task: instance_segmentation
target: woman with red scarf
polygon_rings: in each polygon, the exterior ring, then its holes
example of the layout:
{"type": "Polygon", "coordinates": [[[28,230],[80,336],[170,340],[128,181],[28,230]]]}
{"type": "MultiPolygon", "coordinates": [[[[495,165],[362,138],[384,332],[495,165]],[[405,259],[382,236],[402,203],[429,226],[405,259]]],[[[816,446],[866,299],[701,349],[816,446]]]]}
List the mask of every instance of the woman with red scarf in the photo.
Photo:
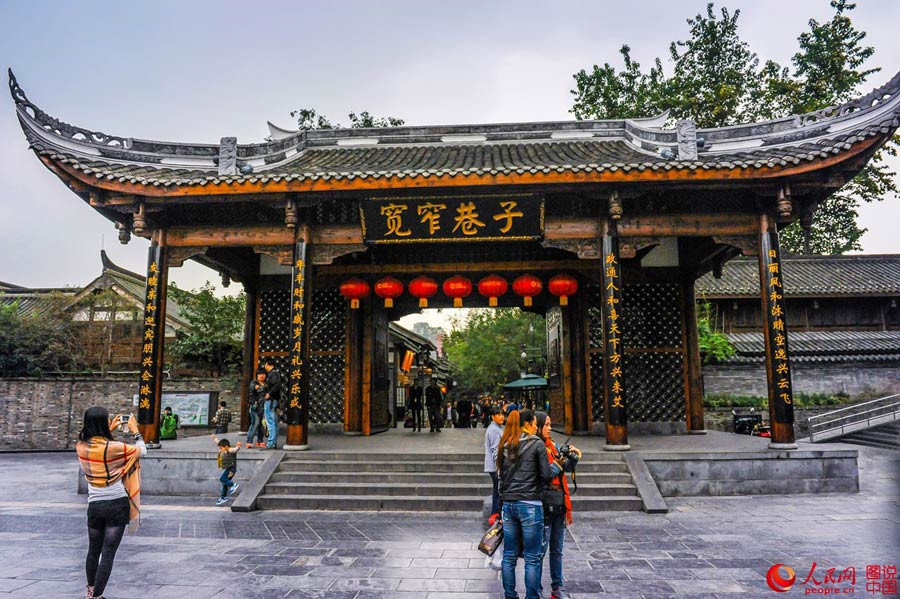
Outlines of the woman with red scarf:
{"type": "MultiPolygon", "coordinates": [[[[545,530],[544,544],[545,550],[549,549],[551,582],[552,586],[551,599],[569,599],[570,595],[564,588],[564,581],[562,569],[565,533],[567,525],[572,523],[572,507],[570,494],[565,473],[559,466],[561,457],[557,447],[551,438],[551,419],[549,415],[538,410],[536,413],[538,437],[545,443],[548,457],[554,476],[548,487],[563,491],[565,500],[565,511],[557,514],[549,514],[545,508],[544,524],[545,530]]],[[[570,446],[580,459],[581,453],[576,447],[570,446]]]]}

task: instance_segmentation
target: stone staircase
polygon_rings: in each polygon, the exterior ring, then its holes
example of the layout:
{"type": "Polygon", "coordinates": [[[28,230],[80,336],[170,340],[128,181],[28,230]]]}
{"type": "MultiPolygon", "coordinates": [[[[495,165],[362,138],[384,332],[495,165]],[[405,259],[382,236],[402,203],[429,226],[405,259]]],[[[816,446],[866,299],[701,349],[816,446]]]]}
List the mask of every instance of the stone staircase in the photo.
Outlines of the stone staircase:
{"type": "Polygon", "coordinates": [[[841,437],[838,440],[842,442],[881,448],[900,450],[900,421],[896,421],[890,423],[876,426],[863,430],[857,431],[841,437]]]}
{"type": "MultiPolygon", "coordinates": [[[[316,453],[290,454],[285,457],[266,484],[257,499],[259,509],[410,511],[461,511],[480,512],[491,491],[490,477],[483,472],[483,455],[479,453],[460,454],[316,453]]],[[[573,509],[577,511],[634,511],[642,509],[642,502],[628,467],[621,454],[586,455],[578,466],[578,492],[573,495],[573,509]]]]}

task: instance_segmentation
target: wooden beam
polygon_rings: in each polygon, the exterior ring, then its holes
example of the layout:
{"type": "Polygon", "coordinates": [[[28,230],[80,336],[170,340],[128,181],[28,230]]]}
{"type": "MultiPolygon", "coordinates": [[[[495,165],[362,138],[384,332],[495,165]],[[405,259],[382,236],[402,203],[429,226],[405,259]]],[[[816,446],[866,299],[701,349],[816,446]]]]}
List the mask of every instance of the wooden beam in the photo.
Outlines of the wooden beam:
{"type": "Polygon", "coordinates": [[[599,260],[566,260],[562,261],[532,262],[523,261],[463,263],[388,264],[332,265],[321,265],[317,267],[318,276],[338,276],[352,274],[371,274],[392,273],[397,274],[426,272],[431,273],[446,273],[512,271],[543,271],[566,270],[596,271],[601,269],[602,265],[599,260]]]}
{"type": "Polygon", "coordinates": [[[268,245],[283,245],[292,246],[294,239],[294,231],[282,226],[250,226],[248,227],[174,227],[167,229],[167,239],[171,247],[192,246],[224,247],[237,246],[268,245]]]}
{"type": "Polygon", "coordinates": [[[483,187],[605,183],[669,183],[683,181],[702,182],[761,180],[789,177],[816,171],[844,162],[884,141],[883,137],[873,137],[854,144],[848,151],[822,159],[798,165],[756,168],[732,168],[708,169],[674,168],[667,170],[616,169],[599,172],[565,172],[506,174],[477,174],[379,178],[361,177],[336,179],[272,180],[266,182],[260,181],[238,180],[231,183],[208,183],[201,185],[146,185],[102,178],[86,174],[67,164],[53,163],[62,171],[90,186],[124,193],[158,197],[171,197],[273,193],[333,191],[358,191],[478,187],[483,187]]]}
{"type": "Polygon", "coordinates": [[[674,236],[690,236],[733,235],[756,233],[758,227],[755,214],[729,213],[722,214],[688,214],[637,216],[625,216],[618,223],[618,237],[674,236]]]}

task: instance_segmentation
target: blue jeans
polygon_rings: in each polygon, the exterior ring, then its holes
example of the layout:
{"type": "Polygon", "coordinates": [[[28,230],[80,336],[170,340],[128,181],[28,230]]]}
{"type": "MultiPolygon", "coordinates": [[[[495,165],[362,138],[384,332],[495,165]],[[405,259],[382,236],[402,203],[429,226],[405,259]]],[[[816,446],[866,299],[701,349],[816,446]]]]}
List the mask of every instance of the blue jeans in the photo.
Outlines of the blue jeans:
{"type": "Polygon", "coordinates": [[[256,409],[252,408],[249,413],[250,417],[250,425],[248,429],[246,441],[247,444],[250,445],[254,442],[253,440],[256,433],[260,425],[260,420],[259,415],[256,409]]]}
{"type": "Polygon", "coordinates": [[[235,475],[236,471],[236,467],[231,467],[222,471],[219,480],[222,485],[221,498],[225,500],[228,490],[236,483],[232,480],[235,475]]]}
{"type": "Polygon", "coordinates": [[[264,413],[268,428],[268,432],[267,447],[276,448],[277,439],[276,401],[265,401],[265,411],[264,413]]]}
{"type": "Polygon", "coordinates": [[[557,515],[545,518],[544,523],[544,536],[545,550],[549,550],[549,560],[551,580],[553,590],[564,588],[563,567],[563,560],[564,542],[566,531],[566,515],[563,513],[557,515]]]}
{"type": "Polygon", "coordinates": [[[501,502],[499,490],[499,480],[497,472],[488,472],[492,480],[492,503],[491,514],[500,514],[501,502]]]}
{"type": "Polygon", "coordinates": [[[502,565],[502,582],[505,596],[509,599],[518,598],[516,591],[515,569],[518,556],[521,548],[525,564],[525,580],[526,592],[525,599],[540,599],[540,585],[542,572],[544,523],[542,506],[529,504],[519,501],[503,502],[502,513],[504,537],[504,549],[502,565]]]}

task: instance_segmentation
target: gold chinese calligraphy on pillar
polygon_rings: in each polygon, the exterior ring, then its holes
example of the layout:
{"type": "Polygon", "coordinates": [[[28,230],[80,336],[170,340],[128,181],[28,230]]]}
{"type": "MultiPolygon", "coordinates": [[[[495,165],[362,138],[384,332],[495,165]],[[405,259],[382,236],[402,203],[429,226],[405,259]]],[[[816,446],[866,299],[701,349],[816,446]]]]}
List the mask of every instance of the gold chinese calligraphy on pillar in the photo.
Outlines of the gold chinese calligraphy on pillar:
{"type": "Polygon", "coordinates": [[[294,261],[292,266],[290,350],[289,355],[290,362],[286,378],[287,398],[286,416],[288,425],[307,425],[309,392],[308,375],[308,357],[307,353],[308,341],[310,289],[309,279],[308,244],[302,239],[296,242],[294,249],[294,261]]]}
{"type": "Polygon", "coordinates": [[[624,349],[622,335],[622,275],[617,239],[614,234],[614,224],[608,224],[602,239],[603,279],[602,280],[602,311],[604,350],[604,397],[607,409],[607,444],[627,444],[627,434],[624,428],[627,424],[626,394],[624,376],[624,349]],[[614,434],[609,430],[615,428],[614,434]]]}
{"type": "Polygon", "coordinates": [[[780,258],[778,232],[774,220],[762,215],[759,248],[759,261],[761,296],[763,315],[770,418],[772,425],[772,442],[778,444],[794,444],[793,421],[793,399],[784,292],[784,275],[780,258]]]}
{"type": "MultiPolygon", "coordinates": [[[[153,425],[158,421],[159,405],[161,392],[160,365],[163,358],[165,330],[165,248],[155,243],[149,249],[144,308],[138,393],[138,424],[143,425],[153,425]]],[[[156,442],[154,431],[149,433],[145,432],[147,442],[156,442]]]]}

